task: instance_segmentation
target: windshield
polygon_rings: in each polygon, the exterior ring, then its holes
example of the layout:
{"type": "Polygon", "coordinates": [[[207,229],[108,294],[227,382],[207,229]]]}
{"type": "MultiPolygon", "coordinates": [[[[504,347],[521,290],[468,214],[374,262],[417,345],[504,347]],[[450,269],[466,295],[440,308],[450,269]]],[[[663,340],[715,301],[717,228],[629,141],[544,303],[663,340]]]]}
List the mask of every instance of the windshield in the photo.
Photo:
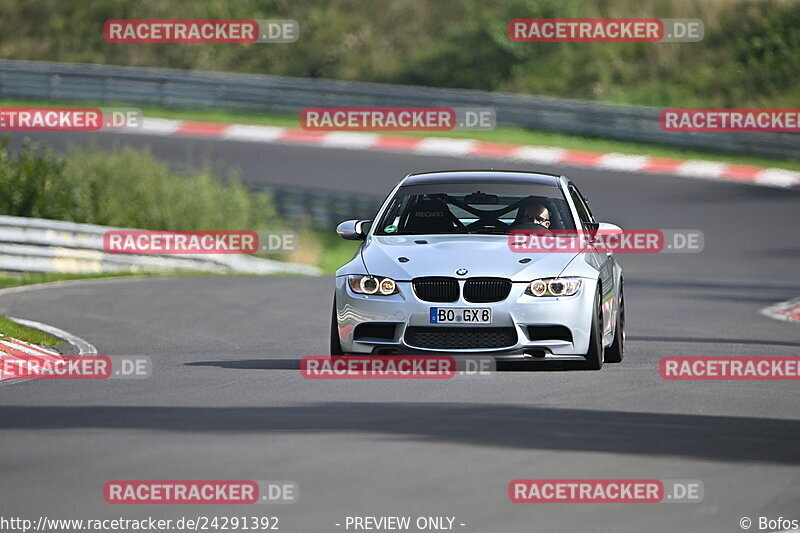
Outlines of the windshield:
{"type": "Polygon", "coordinates": [[[496,234],[505,235],[516,229],[576,229],[568,205],[559,187],[535,185],[477,184],[471,183],[459,185],[432,185],[401,187],[388,206],[375,229],[375,235],[472,234],[496,234]]]}

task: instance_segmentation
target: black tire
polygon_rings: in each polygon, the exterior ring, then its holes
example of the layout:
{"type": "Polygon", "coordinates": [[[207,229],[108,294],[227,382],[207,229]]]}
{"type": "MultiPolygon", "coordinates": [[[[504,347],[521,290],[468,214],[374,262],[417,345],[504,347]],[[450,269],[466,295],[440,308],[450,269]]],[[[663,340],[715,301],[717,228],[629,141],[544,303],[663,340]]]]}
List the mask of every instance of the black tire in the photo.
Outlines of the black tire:
{"type": "Polygon", "coordinates": [[[594,299],[594,311],[592,317],[592,324],[590,333],[589,346],[586,356],[586,360],[582,368],[588,370],[599,370],[603,367],[604,355],[602,333],[602,313],[600,293],[599,290],[594,299]]]}
{"type": "Polygon", "coordinates": [[[338,327],[336,310],[335,297],[334,299],[331,321],[330,334],[330,355],[333,357],[340,357],[344,355],[341,344],[338,331],[338,327]]]}
{"type": "Polygon", "coordinates": [[[619,311],[618,309],[617,325],[615,329],[614,340],[611,346],[608,347],[605,352],[605,362],[612,363],[618,363],[622,362],[624,354],[625,334],[625,314],[623,286],[620,283],[619,311]]]}

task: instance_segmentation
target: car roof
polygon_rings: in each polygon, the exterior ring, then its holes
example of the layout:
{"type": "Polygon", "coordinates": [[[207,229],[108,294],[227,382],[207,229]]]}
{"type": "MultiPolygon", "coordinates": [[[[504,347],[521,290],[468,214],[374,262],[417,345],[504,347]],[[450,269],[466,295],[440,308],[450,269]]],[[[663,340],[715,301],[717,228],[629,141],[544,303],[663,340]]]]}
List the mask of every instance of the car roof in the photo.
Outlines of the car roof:
{"type": "Polygon", "coordinates": [[[517,171],[475,170],[467,171],[459,170],[457,171],[442,171],[411,174],[404,179],[401,185],[406,186],[430,184],[469,183],[500,183],[531,184],[555,186],[559,186],[560,175],[535,172],[517,171]]]}

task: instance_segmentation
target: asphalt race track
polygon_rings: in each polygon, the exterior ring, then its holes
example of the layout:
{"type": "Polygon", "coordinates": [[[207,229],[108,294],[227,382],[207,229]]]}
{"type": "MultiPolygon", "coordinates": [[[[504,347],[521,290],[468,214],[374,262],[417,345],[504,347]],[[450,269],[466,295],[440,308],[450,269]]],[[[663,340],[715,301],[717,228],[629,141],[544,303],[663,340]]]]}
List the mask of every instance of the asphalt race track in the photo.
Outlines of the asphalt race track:
{"type": "MultiPolygon", "coordinates": [[[[285,532],[345,531],[338,524],[351,515],[455,516],[456,530],[467,532],[596,531],[621,532],[687,531],[738,532],[740,517],[797,517],[800,494],[800,420],[797,381],[669,382],[658,377],[658,360],[665,355],[799,355],[800,327],[759,315],[761,307],[800,295],[799,192],[664,176],[543,167],[570,175],[581,186],[598,218],[631,229],[702,229],[706,247],[702,253],[623,256],[629,341],[624,363],[595,372],[565,371],[549,367],[448,380],[403,381],[305,380],[298,373],[300,356],[326,353],[332,285],[331,278],[265,277],[130,279],[99,281],[0,295],[0,313],[53,324],[93,343],[103,355],[149,355],[156,368],[150,380],[36,380],[0,385],[1,505],[6,516],[69,518],[277,515],[285,532]],[[103,502],[103,483],[119,479],[222,479],[293,480],[299,483],[299,503],[267,506],[172,506],[110,505],[103,502]],[[507,484],[517,478],[698,479],[706,492],[702,503],[612,504],[515,504],[508,501],[507,484]]],[[[180,164],[189,157],[205,157],[221,168],[239,168],[249,185],[285,184],[381,194],[409,171],[464,168],[531,169],[521,163],[232,142],[109,134],[95,138],[98,144],[150,145],[158,157],[180,164]]],[[[85,143],[89,135],[36,134],[60,149],[66,142],[85,143]]]]}

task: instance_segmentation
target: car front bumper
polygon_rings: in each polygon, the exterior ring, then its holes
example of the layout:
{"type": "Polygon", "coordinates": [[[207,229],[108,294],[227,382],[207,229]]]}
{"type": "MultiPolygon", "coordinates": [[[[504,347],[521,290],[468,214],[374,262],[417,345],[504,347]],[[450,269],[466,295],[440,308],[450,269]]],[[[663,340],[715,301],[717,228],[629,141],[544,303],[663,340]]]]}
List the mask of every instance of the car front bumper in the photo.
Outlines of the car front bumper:
{"type": "Polygon", "coordinates": [[[340,341],[344,352],[364,354],[393,352],[401,354],[422,353],[488,353],[505,358],[529,357],[533,354],[546,359],[582,359],[588,350],[594,297],[597,287],[597,280],[584,278],[579,293],[569,297],[536,297],[524,294],[528,283],[514,283],[508,297],[501,302],[487,303],[471,303],[463,300],[463,290],[458,301],[450,303],[433,303],[419,300],[414,293],[411,282],[397,282],[399,294],[388,296],[355,294],[347,285],[346,276],[336,277],[336,309],[340,341]],[[456,348],[415,344],[411,328],[424,328],[435,337],[437,332],[428,328],[448,328],[448,332],[458,334],[457,328],[468,328],[463,332],[473,334],[477,328],[503,328],[510,344],[496,347],[460,347],[456,348]],[[492,308],[492,325],[438,325],[430,323],[430,307],[492,308]],[[394,325],[394,334],[375,337],[361,335],[358,326],[371,324],[388,326],[394,325]],[[549,338],[539,332],[550,332],[553,326],[560,326],[560,331],[568,330],[570,334],[549,338]]]}

